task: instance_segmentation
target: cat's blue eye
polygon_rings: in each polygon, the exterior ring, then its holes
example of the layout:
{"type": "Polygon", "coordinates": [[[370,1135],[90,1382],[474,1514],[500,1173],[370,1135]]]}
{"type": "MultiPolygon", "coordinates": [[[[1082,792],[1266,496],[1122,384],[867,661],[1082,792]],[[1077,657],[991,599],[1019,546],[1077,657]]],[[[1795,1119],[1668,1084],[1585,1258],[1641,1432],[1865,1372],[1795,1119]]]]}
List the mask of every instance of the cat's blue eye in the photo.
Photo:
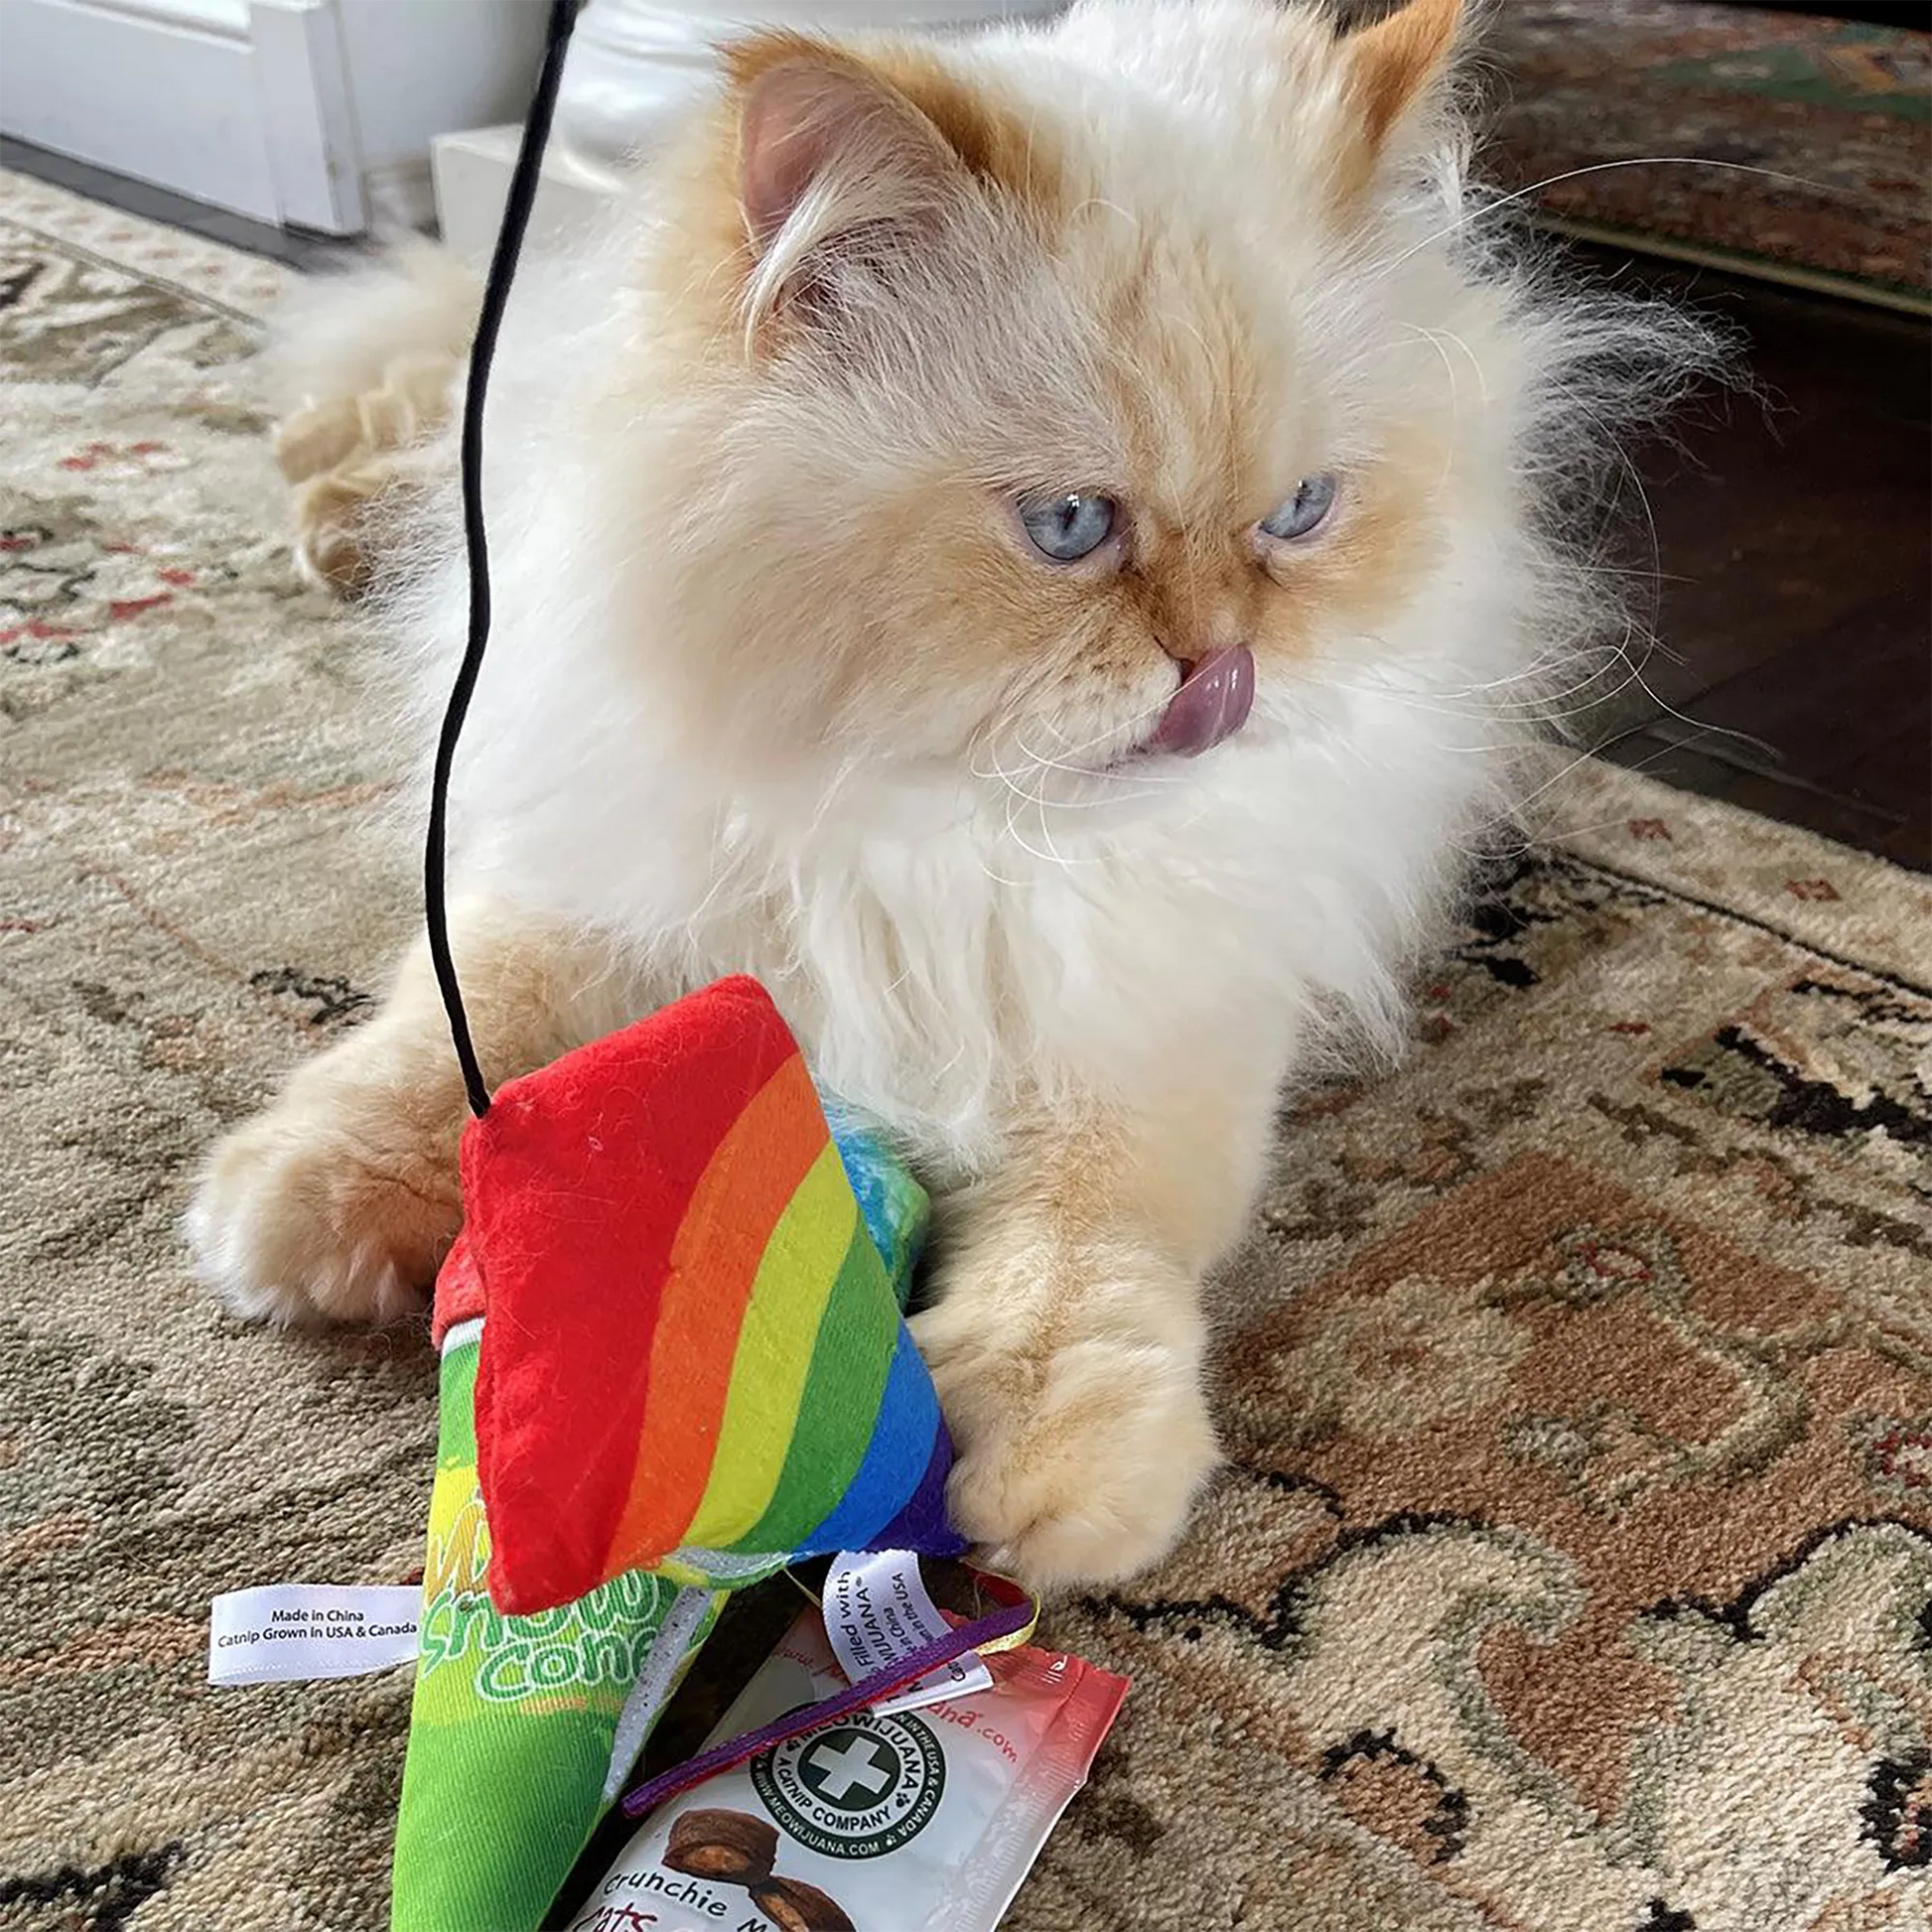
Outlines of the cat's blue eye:
{"type": "Polygon", "coordinates": [[[1334,475],[1322,474],[1302,479],[1292,496],[1259,524],[1259,528],[1266,535],[1279,540],[1292,540],[1309,535],[1324,521],[1336,500],[1338,485],[1334,475]]]}
{"type": "Polygon", "coordinates": [[[1116,527],[1120,506],[1107,495],[1079,492],[1040,493],[1021,498],[1018,508],[1021,520],[1032,542],[1043,556],[1056,562],[1074,562],[1086,557],[1103,545],[1116,527]]]}

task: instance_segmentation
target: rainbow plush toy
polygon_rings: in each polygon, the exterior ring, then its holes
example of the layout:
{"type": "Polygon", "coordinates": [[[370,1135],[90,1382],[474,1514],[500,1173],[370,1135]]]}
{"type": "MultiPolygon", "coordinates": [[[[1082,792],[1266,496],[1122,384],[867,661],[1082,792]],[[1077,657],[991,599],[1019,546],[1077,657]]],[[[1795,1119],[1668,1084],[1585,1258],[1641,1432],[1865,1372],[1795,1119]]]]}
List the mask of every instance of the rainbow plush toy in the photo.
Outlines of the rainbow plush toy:
{"type": "Polygon", "coordinates": [[[423,1629],[395,1861],[394,1932],[533,1932],[731,1590],[805,1555],[882,1548],[951,1556],[964,1547],[943,1514],[951,1449],[933,1389],[900,1314],[927,1223],[926,1196],[903,1168],[864,1133],[833,1135],[792,1036],[757,983],[730,979],[501,1089],[462,1144],[467,1225],[437,1284],[441,1431],[425,1570],[423,1629]]]}

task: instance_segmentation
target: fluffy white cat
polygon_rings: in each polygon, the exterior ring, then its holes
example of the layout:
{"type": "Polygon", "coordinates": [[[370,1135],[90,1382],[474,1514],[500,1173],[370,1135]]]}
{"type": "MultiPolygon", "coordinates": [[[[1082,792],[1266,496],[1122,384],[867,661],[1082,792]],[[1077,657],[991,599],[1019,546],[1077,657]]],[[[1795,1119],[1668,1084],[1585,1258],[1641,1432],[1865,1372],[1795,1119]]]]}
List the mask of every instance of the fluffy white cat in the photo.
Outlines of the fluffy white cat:
{"type": "MultiPolygon", "coordinates": [[[[488,436],[496,634],[459,760],[456,948],[484,1065],[500,1081],[724,973],[759,975],[803,1040],[822,1087],[884,1124],[940,1196],[936,1303],[915,1324],[961,1449],[951,1504],[996,1562],[1039,1582],[1123,1575],[1162,1553],[1216,1456],[1203,1365],[1202,1278],[1240,1229],[1264,1171],[1281,1088],[1323,1035],[1400,1036],[1403,978],[1485,822],[1508,804],[1512,753],[1604,618],[1603,600],[1556,540],[1564,504],[1639,364],[1659,397],[1681,369],[1682,336],[1639,312],[1550,297],[1473,238],[1449,80],[1459,6],[1426,0],[1345,39],[1312,6],[1086,0],[1051,28],[934,44],[757,38],[599,240],[524,271],[497,365],[488,436]]],[[[375,1020],[294,1074],[275,1103],[213,1150],[188,1222],[202,1270],[236,1308],[277,1319],[386,1317],[414,1305],[460,1219],[454,1152],[465,1109],[440,1006],[419,947],[375,1020]]],[[[426,741],[464,629],[448,430],[395,453],[385,485],[305,513],[376,571],[379,621],[418,648],[426,741]]],[[[446,265],[417,259],[379,288],[336,291],[295,340],[294,366],[313,405],[356,405],[400,365],[461,358],[470,301],[446,265]]]]}

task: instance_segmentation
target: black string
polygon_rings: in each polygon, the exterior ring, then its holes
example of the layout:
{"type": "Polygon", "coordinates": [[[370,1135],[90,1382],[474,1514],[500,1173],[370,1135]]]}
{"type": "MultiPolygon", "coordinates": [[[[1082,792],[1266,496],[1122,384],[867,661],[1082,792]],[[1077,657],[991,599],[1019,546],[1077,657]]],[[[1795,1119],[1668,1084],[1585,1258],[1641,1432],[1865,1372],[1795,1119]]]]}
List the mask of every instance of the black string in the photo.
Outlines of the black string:
{"type": "Polygon", "coordinates": [[[491,621],[491,602],[483,496],[483,425],[488,377],[515,268],[539,185],[541,165],[579,0],[552,0],[544,61],[522,135],[488,271],[469,364],[461,436],[461,478],[470,602],[467,641],[440,730],[434,765],[424,863],[425,901],[429,948],[471,1109],[480,1118],[489,1110],[490,1094],[479,1061],[459,984],[449,936],[446,877],[448,797],[455,754],[485,651],[491,621]]]}

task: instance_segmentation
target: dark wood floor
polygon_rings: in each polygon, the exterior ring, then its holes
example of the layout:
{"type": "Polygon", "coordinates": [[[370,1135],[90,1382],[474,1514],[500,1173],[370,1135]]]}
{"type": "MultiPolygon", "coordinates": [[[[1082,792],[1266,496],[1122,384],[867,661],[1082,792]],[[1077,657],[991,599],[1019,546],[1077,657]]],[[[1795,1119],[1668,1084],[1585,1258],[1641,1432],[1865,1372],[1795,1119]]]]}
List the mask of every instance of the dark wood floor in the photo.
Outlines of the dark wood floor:
{"type": "Polygon", "coordinates": [[[1586,260],[1598,271],[1669,289],[1736,330],[1757,394],[1696,409],[1680,427],[1678,447],[1656,444],[1637,458],[1656,534],[1655,650],[1643,664],[1643,686],[1621,691],[1587,734],[1613,759],[1924,870],[1932,870],[1932,326],[1922,320],[1712,273],[1597,256],[1586,260]]]}

